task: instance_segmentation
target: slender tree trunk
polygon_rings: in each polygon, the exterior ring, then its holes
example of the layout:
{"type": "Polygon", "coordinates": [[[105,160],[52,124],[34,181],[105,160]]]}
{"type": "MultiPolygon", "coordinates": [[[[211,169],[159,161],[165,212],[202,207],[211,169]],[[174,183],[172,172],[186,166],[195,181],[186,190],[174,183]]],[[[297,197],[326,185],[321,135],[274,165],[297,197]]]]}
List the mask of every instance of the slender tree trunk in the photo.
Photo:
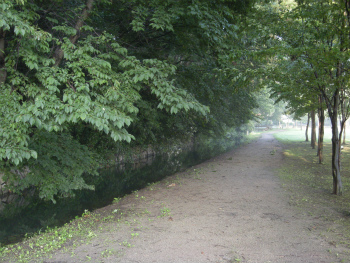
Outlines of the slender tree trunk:
{"type": "Polygon", "coordinates": [[[312,149],[315,149],[316,143],[316,123],[315,118],[316,120],[315,111],[316,110],[312,110],[311,113],[311,145],[312,149]]]}
{"type": "Polygon", "coordinates": [[[345,145],[346,145],[346,122],[344,122],[343,131],[343,137],[342,144],[345,145]]]}
{"type": "MultiPolygon", "coordinates": [[[[332,127],[332,166],[333,188],[333,194],[342,195],[342,184],[340,172],[340,142],[339,137],[342,134],[338,134],[338,111],[340,104],[340,89],[338,88],[335,89],[331,98],[327,95],[326,91],[325,86],[318,85],[318,87],[326,103],[329,116],[330,116],[332,127]]],[[[340,63],[338,63],[338,67],[337,69],[336,76],[338,79],[341,74],[341,70],[340,63]]],[[[314,73],[316,79],[318,79],[318,75],[316,71],[314,73]]]]}
{"type": "Polygon", "coordinates": [[[320,164],[323,163],[323,147],[324,129],[324,122],[325,118],[323,106],[322,96],[320,94],[319,99],[319,106],[318,113],[319,123],[319,127],[318,144],[317,155],[319,158],[319,162],[320,164]]]}
{"type": "Polygon", "coordinates": [[[332,127],[332,166],[333,188],[333,194],[340,195],[342,194],[342,184],[340,172],[340,143],[338,129],[338,111],[340,99],[339,96],[339,89],[337,89],[334,93],[332,103],[333,101],[332,105],[328,105],[328,111],[331,119],[332,127]]]}
{"type": "MultiPolygon", "coordinates": [[[[71,43],[74,44],[75,44],[79,37],[79,32],[84,23],[84,22],[88,17],[92,8],[94,1],[95,0],[87,0],[86,3],[86,5],[81,14],[81,15],[77,21],[74,28],[76,29],[77,33],[77,34],[71,37],[70,38],[71,43]]],[[[55,66],[59,66],[64,56],[64,51],[60,48],[62,47],[58,47],[55,51],[54,57],[55,61],[55,66]]]]}
{"type": "Polygon", "coordinates": [[[4,28],[0,28],[0,84],[5,82],[7,77],[7,73],[5,61],[5,33],[3,29],[4,28]]]}
{"type": "Polygon", "coordinates": [[[348,117],[349,107],[349,100],[346,95],[344,89],[342,89],[340,95],[341,95],[340,102],[341,115],[340,124],[340,134],[339,134],[342,144],[345,144],[345,137],[346,121],[348,117]]]}
{"type": "Polygon", "coordinates": [[[310,113],[308,113],[307,123],[306,127],[305,136],[306,139],[305,140],[307,143],[309,141],[308,134],[309,125],[310,121],[310,113]]]}

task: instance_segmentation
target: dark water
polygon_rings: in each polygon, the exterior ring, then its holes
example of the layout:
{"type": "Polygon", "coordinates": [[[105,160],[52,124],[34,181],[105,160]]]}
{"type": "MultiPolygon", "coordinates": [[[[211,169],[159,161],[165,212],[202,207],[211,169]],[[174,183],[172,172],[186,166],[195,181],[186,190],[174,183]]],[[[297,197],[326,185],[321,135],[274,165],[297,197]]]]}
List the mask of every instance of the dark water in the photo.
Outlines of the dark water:
{"type": "Polygon", "coordinates": [[[74,198],[59,199],[56,204],[36,199],[32,200],[30,205],[18,212],[7,213],[0,214],[0,246],[3,245],[20,241],[26,233],[30,235],[48,227],[60,226],[68,222],[77,216],[81,216],[85,209],[91,211],[109,204],[117,197],[121,197],[134,191],[142,188],[153,182],[158,181],[168,176],[204,161],[228,150],[232,148],[237,144],[237,140],[226,142],[220,141],[210,145],[196,146],[196,150],[190,150],[170,155],[160,155],[156,156],[151,164],[135,170],[130,167],[133,165],[126,165],[125,169],[112,168],[101,171],[99,177],[87,177],[85,181],[95,185],[95,191],[87,190],[77,191],[74,198]]]}

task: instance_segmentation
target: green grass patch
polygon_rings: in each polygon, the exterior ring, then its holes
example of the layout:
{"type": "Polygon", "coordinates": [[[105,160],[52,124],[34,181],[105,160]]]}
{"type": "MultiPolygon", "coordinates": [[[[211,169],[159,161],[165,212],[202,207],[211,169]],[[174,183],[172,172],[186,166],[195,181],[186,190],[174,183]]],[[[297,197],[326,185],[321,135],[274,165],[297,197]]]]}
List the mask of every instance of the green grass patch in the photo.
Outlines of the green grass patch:
{"type": "Polygon", "coordinates": [[[61,227],[50,228],[48,227],[44,230],[16,244],[0,247],[0,259],[10,262],[42,262],[43,258],[50,258],[53,253],[58,250],[63,249],[67,250],[69,247],[73,247],[82,243],[83,242],[87,242],[97,235],[94,233],[98,231],[97,227],[99,221],[106,221],[113,220],[115,216],[104,217],[96,213],[91,213],[86,210],[81,217],[78,217],[70,222],[61,227]]]}
{"type": "Polygon", "coordinates": [[[275,134],[276,138],[283,142],[284,154],[283,166],[278,170],[278,174],[282,181],[284,187],[290,191],[290,204],[301,209],[301,211],[317,219],[322,218],[327,226],[320,234],[326,238],[328,242],[346,247],[341,257],[346,262],[350,262],[350,162],[350,147],[346,145],[342,151],[341,160],[342,160],[341,171],[343,186],[343,196],[337,196],[332,194],[331,146],[331,143],[327,142],[324,145],[324,163],[319,165],[316,149],[312,149],[309,143],[301,143],[302,135],[301,131],[292,130],[288,130],[284,132],[275,134]]]}
{"type": "MultiPolygon", "coordinates": [[[[288,129],[277,132],[274,135],[275,138],[282,142],[304,142],[306,138],[305,135],[305,129],[301,130],[302,129],[288,129]]],[[[331,128],[329,127],[325,127],[324,138],[324,142],[331,142],[332,135],[331,132],[331,128]]],[[[311,131],[309,128],[309,142],[311,139],[311,131]]],[[[318,130],[315,135],[318,136],[318,130]]]]}

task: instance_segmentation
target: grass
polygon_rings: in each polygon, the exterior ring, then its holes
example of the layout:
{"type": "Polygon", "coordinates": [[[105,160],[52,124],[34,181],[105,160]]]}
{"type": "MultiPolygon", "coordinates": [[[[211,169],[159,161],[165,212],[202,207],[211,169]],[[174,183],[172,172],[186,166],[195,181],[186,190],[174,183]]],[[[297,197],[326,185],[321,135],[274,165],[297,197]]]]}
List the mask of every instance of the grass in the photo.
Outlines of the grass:
{"type": "Polygon", "coordinates": [[[61,227],[47,228],[44,231],[40,232],[32,237],[29,237],[23,241],[17,244],[0,247],[0,258],[9,260],[11,262],[30,262],[39,261],[43,257],[49,257],[52,252],[65,248],[66,244],[71,242],[78,246],[81,240],[88,240],[96,236],[94,232],[96,229],[97,222],[101,220],[105,221],[109,218],[102,218],[97,214],[90,213],[89,211],[85,210],[81,217],[78,217],[70,222],[61,227]]]}
{"type": "MultiPolygon", "coordinates": [[[[144,227],[140,221],[142,217],[150,222],[156,220],[162,220],[171,215],[171,210],[164,203],[160,204],[159,210],[154,215],[145,208],[140,211],[134,211],[134,203],[130,208],[122,209],[120,206],[124,199],[136,202],[148,203],[152,204],[154,200],[150,201],[138,191],[135,191],[130,194],[122,198],[115,198],[111,208],[97,212],[92,212],[85,210],[83,214],[61,227],[47,228],[32,236],[26,238],[22,241],[18,243],[1,247],[0,243],[0,262],[48,262],[56,252],[62,251],[67,254],[71,254],[74,262],[77,258],[75,257],[81,257],[81,252],[78,256],[76,249],[84,245],[90,245],[98,240],[106,245],[106,249],[102,251],[99,255],[87,255],[83,261],[99,262],[105,258],[113,256],[116,257],[121,256],[123,250],[134,246],[131,242],[141,235],[138,231],[144,227]],[[122,236],[118,236],[116,241],[114,238],[105,238],[106,232],[122,229],[129,233],[129,238],[125,239],[126,235],[122,236]],[[110,247],[109,242],[115,244],[119,244],[119,248],[114,246],[110,247]]],[[[159,182],[148,185],[144,192],[158,189],[159,182]]],[[[178,182],[181,179],[177,178],[178,182]]]]}
{"type": "Polygon", "coordinates": [[[346,248],[339,257],[343,258],[343,262],[350,262],[350,161],[350,148],[347,144],[342,151],[342,162],[341,171],[343,186],[343,196],[337,196],[332,194],[331,156],[330,130],[328,129],[325,134],[324,155],[324,160],[323,164],[319,164],[316,154],[316,149],[312,149],[309,143],[305,142],[305,136],[303,131],[297,130],[288,130],[274,134],[275,138],[282,142],[284,150],[283,153],[284,157],[283,166],[278,170],[278,174],[282,181],[284,187],[291,193],[290,198],[290,204],[298,208],[305,213],[317,219],[322,218],[328,227],[319,233],[331,244],[346,248]]]}
{"type": "MultiPolygon", "coordinates": [[[[287,129],[280,132],[274,134],[275,138],[283,142],[304,142],[305,140],[305,129],[301,130],[302,129],[287,129]]],[[[329,127],[325,127],[324,138],[324,142],[331,142],[331,128],[329,127]]],[[[311,138],[311,131],[309,128],[309,134],[308,132],[309,141],[311,138]]],[[[318,132],[316,132],[316,136],[318,136],[318,132]]]]}
{"type": "MultiPolygon", "coordinates": [[[[0,247],[0,261],[13,262],[43,262],[43,259],[49,260],[55,252],[62,250],[70,253],[75,256],[74,249],[83,244],[90,244],[92,240],[98,236],[105,226],[111,224],[117,228],[123,223],[124,213],[118,211],[120,209],[115,209],[109,213],[102,214],[85,210],[81,217],[76,217],[75,219],[61,227],[49,228],[49,227],[30,237],[28,237],[19,243],[0,247]]],[[[101,252],[101,257],[109,257],[117,252],[110,249],[101,252]]],[[[127,241],[123,241],[120,246],[129,247],[133,246],[127,241]]],[[[131,238],[135,238],[140,234],[135,232],[131,232],[131,238]]],[[[85,260],[89,262],[93,258],[86,256],[85,260]]],[[[132,225],[138,223],[134,217],[132,225]]],[[[136,214],[133,216],[141,216],[136,214]]],[[[119,203],[120,199],[116,202],[119,203]]]]}
{"type": "Polygon", "coordinates": [[[157,217],[163,217],[170,216],[170,211],[172,210],[168,209],[170,208],[164,207],[160,209],[160,216],[157,217]]]}

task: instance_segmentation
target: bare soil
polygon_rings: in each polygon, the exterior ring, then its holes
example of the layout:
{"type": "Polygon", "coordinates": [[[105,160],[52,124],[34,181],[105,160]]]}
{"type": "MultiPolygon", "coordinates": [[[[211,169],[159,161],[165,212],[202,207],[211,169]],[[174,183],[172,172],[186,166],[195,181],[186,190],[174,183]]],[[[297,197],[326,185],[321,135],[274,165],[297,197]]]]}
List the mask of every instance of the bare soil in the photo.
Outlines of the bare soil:
{"type": "Polygon", "coordinates": [[[273,138],[272,134],[263,134],[259,140],[210,160],[125,197],[121,201],[93,212],[105,216],[109,214],[115,217],[113,221],[98,222],[96,229],[87,240],[74,247],[67,247],[43,262],[118,262],[129,263],[146,262],[236,262],[261,263],[342,262],[336,255],[336,247],[321,236],[319,231],[313,231],[315,225],[324,225],[322,219],[308,216],[301,210],[290,204],[288,193],[276,175],[276,168],[283,164],[282,145],[273,138]]]}

